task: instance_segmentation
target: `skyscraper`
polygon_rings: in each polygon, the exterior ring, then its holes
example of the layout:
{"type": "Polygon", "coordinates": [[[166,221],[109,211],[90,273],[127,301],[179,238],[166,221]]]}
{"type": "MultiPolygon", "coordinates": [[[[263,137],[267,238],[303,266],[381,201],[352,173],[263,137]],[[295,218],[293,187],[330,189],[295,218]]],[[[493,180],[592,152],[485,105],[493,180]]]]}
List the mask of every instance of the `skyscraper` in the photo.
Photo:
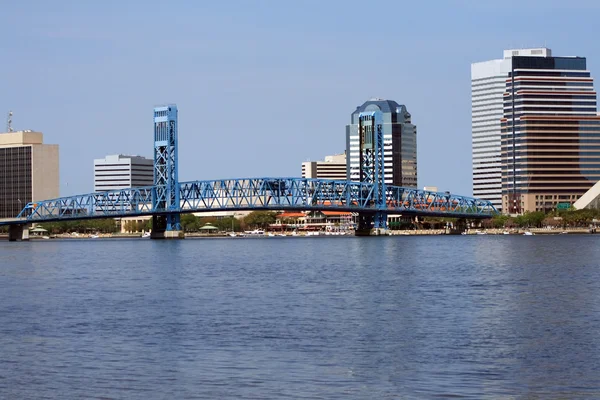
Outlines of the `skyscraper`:
{"type": "Polygon", "coordinates": [[[351,123],[346,126],[346,153],[347,173],[350,180],[359,181],[359,150],[358,119],[361,112],[381,111],[383,115],[384,153],[384,175],[386,184],[415,188],[417,187],[417,143],[416,138],[417,130],[411,121],[411,116],[406,107],[392,100],[372,99],[357,107],[351,116],[351,123]]]}
{"type": "Polygon", "coordinates": [[[59,150],[58,145],[43,144],[43,133],[26,130],[0,134],[0,218],[13,218],[22,210],[27,203],[59,197],[59,150]]]}
{"type": "Polygon", "coordinates": [[[542,48],[535,49],[505,50],[503,59],[498,59],[471,64],[472,131],[472,170],[473,196],[491,201],[498,210],[502,210],[501,146],[501,120],[504,115],[503,100],[506,89],[506,80],[511,70],[513,54],[523,57],[534,56],[550,56],[550,49],[542,48]]]}
{"type": "Polygon", "coordinates": [[[507,78],[503,104],[504,110],[501,122],[502,192],[503,210],[510,213],[520,213],[528,211],[547,211],[557,208],[559,204],[570,206],[600,179],[600,117],[597,113],[596,94],[593,87],[593,80],[583,57],[552,57],[549,50],[544,54],[523,57],[518,50],[513,50],[511,61],[511,69],[507,78]]]}

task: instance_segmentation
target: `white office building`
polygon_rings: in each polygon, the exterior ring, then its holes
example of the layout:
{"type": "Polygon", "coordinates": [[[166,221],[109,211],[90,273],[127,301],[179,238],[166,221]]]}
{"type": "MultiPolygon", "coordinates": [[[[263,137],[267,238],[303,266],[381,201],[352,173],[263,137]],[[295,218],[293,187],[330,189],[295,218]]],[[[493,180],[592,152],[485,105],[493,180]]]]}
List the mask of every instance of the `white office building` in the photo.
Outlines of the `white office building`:
{"type": "Polygon", "coordinates": [[[547,57],[551,56],[551,50],[546,48],[535,48],[531,49],[517,49],[504,51],[503,59],[498,59],[471,64],[472,123],[472,165],[473,193],[475,197],[491,201],[498,210],[502,210],[502,182],[501,159],[501,120],[504,116],[504,94],[506,90],[506,81],[511,71],[513,56],[547,57]]]}
{"type": "Polygon", "coordinates": [[[346,180],[347,175],[346,166],[346,154],[337,154],[335,155],[330,155],[325,157],[324,161],[310,161],[302,163],[302,178],[316,178],[340,180],[346,180]]]}
{"type": "Polygon", "coordinates": [[[104,159],[94,159],[94,191],[99,192],[124,189],[132,187],[153,186],[153,160],[141,156],[119,155],[108,155],[104,159]]]}

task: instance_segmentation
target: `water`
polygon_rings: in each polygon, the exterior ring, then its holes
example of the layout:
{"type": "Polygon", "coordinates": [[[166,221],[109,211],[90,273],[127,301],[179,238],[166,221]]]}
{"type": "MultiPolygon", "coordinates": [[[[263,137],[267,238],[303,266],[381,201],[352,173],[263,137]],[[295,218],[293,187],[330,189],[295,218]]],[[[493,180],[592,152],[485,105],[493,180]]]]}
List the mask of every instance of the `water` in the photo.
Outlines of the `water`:
{"type": "Polygon", "coordinates": [[[557,399],[600,398],[600,235],[432,237],[210,239],[175,241],[127,240],[48,240],[31,243],[0,242],[0,399],[60,399],[71,398],[134,399],[353,399],[506,398],[557,399]]]}

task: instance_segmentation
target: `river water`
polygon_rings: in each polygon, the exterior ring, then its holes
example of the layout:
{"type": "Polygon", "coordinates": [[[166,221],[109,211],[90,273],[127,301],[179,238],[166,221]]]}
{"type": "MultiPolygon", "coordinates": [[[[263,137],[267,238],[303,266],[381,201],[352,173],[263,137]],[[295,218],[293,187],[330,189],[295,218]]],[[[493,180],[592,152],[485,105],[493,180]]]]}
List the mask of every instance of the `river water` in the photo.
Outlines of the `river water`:
{"type": "Polygon", "coordinates": [[[284,399],[375,399],[486,398],[569,399],[600,398],[600,235],[537,236],[443,236],[194,239],[179,241],[157,241],[138,239],[54,240],[21,243],[0,242],[0,399],[284,399]]]}

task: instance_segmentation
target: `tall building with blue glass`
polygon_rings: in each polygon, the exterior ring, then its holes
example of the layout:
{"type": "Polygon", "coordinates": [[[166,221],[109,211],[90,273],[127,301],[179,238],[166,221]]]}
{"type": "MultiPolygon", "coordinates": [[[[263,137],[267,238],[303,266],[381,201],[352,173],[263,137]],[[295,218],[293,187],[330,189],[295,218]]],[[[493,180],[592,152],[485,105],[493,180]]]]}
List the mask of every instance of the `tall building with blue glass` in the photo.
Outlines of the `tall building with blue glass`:
{"type": "Polygon", "coordinates": [[[358,121],[360,112],[381,111],[383,115],[384,155],[384,174],[386,184],[413,188],[417,188],[417,142],[416,138],[417,132],[416,126],[411,121],[411,116],[405,105],[400,105],[394,100],[372,99],[357,107],[351,115],[351,123],[346,126],[346,152],[347,176],[349,180],[359,181],[359,170],[360,166],[359,153],[358,121]]]}

